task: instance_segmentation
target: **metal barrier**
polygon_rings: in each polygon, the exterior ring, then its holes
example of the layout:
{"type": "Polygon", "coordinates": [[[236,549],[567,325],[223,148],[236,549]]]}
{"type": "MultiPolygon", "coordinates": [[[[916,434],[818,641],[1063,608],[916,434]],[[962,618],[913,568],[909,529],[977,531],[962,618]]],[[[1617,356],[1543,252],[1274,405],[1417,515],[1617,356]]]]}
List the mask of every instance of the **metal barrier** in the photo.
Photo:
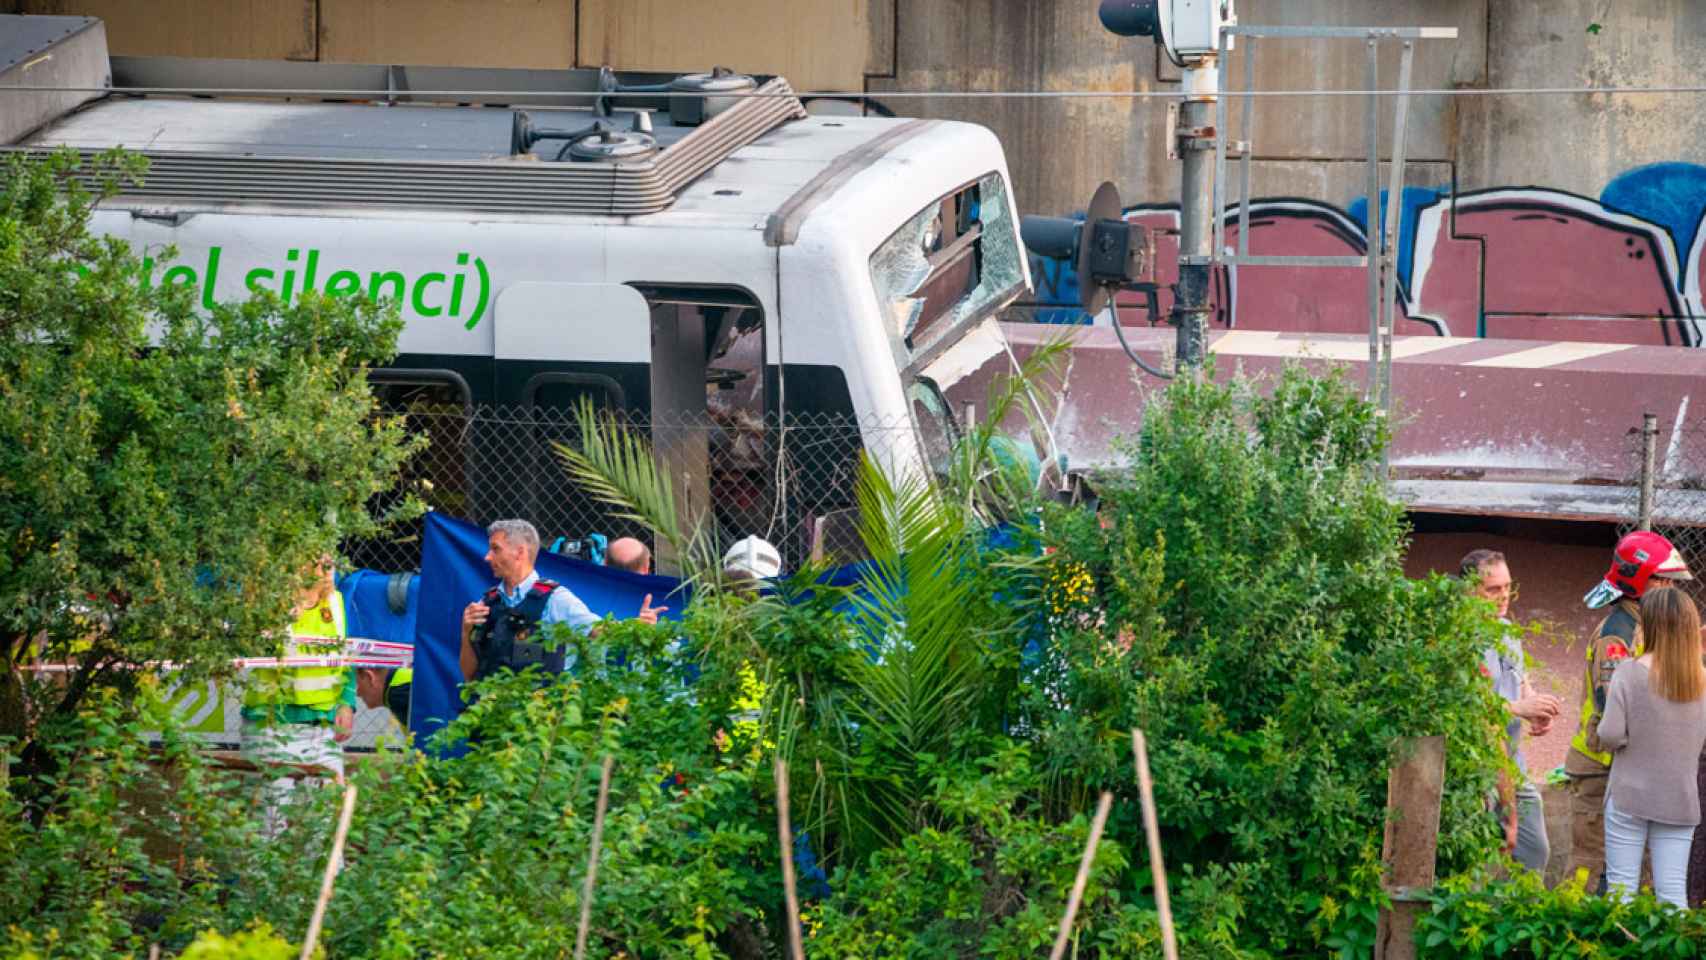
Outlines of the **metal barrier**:
{"type": "Polygon", "coordinates": [[[1640,428],[1632,433],[1637,481],[1638,501],[1633,510],[1633,523],[1625,524],[1625,529],[1649,529],[1668,537],[1700,579],[1685,583],[1697,602],[1706,602],[1706,412],[1690,417],[1685,405],[1667,431],[1661,428],[1657,418],[1648,414],[1640,428]]]}

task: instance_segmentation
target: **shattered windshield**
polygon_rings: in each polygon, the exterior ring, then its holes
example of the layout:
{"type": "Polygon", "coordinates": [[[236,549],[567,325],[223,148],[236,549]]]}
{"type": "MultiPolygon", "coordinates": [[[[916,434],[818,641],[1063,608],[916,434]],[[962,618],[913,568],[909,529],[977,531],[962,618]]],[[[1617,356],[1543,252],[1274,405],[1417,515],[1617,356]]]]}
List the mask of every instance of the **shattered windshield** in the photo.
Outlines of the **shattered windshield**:
{"type": "Polygon", "coordinates": [[[958,439],[958,430],[949,410],[948,402],[934,382],[927,377],[918,377],[906,388],[910,411],[922,445],[925,460],[937,475],[947,474],[951,461],[954,445],[958,439]]]}
{"type": "Polygon", "coordinates": [[[928,205],[880,245],[870,259],[872,278],[898,365],[903,369],[951,344],[981,318],[993,314],[1021,290],[1024,282],[1023,263],[1013,224],[1011,208],[1001,176],[992,172],[928,205]]]}

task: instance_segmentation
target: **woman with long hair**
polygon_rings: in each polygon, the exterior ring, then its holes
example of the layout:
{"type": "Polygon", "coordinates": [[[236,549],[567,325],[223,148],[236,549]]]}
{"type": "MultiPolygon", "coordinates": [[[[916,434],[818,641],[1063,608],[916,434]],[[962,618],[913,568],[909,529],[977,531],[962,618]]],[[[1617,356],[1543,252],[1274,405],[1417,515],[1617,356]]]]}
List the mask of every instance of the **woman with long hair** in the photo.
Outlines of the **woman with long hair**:
{"type": "Polygon", "coordinates": [[[1638,884],[1643,851],[1650,848],[1655,892],[1660,900],[1685,908],[1689,848],[1701,815],[1695,766],[1706,740],[1706,666],[1702,665],[1701,624],[1694,602],[1681,590],[1668,588],[1649,591],[1641,600],[1641,621],[1645,644],[1644,655],[1619,667],[1612,677],[1598,731],[1601,745],[1613,752],[1605,809],[1606,875],[1608,890],[1626,897],[1638,884]]]}

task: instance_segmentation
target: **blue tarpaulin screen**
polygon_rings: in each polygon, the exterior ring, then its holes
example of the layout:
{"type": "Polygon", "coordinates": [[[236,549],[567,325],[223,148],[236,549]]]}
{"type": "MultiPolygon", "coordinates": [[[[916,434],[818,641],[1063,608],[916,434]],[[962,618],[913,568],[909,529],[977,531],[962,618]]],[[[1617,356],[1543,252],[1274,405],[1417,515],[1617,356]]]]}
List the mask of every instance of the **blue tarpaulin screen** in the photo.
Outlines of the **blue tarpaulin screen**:
{"type": "Polygon", "coordinates": [[[411,576],[408,582],[406,609],[400,613],[392,610],[387,596],[392,575],[366,569],[350,572],[339,579],[338,588],[344,597],[348,636],[399,643],[415,643],[416,612],[418,608],[419,576],[411,576]]]}
{"type": "MultiPolygon", "coordinates": [[[[483,527],[436,513],[426,515],[415,632],[415,667],[409,724],[419,745],[461,711],[460,628],[464,606],[480,598],[496,581],[484,559],[488,539],[483,527]]],[[[595,615],[626,619],[636,615],[645,596],[651,593],[653,605],[669,607],[661,618],[678,621],[688,599],[675,578],[643,575],[541,552],[535,565],[540,577],[558,582],[581,599],[595,615]]]]}

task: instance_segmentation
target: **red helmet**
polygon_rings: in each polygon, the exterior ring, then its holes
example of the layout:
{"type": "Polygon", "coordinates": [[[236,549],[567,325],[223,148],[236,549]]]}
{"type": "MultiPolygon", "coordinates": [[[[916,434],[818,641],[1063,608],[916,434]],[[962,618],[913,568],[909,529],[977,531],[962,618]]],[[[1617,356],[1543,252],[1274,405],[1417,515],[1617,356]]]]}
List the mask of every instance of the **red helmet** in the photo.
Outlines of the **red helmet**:
{"type": "Polygon", "coordinates": [[[1646,592],[1649,582],[1653,577],[1682,580],[1693,579],[1679,552],[1665,537],[1648,531],[1637,531],[1626,535],[1617,544],[1610,569],[1603,580],[1583,599],[1590,608],[1603,607],[1624,596],[1638,598],[1646,592]]]}

